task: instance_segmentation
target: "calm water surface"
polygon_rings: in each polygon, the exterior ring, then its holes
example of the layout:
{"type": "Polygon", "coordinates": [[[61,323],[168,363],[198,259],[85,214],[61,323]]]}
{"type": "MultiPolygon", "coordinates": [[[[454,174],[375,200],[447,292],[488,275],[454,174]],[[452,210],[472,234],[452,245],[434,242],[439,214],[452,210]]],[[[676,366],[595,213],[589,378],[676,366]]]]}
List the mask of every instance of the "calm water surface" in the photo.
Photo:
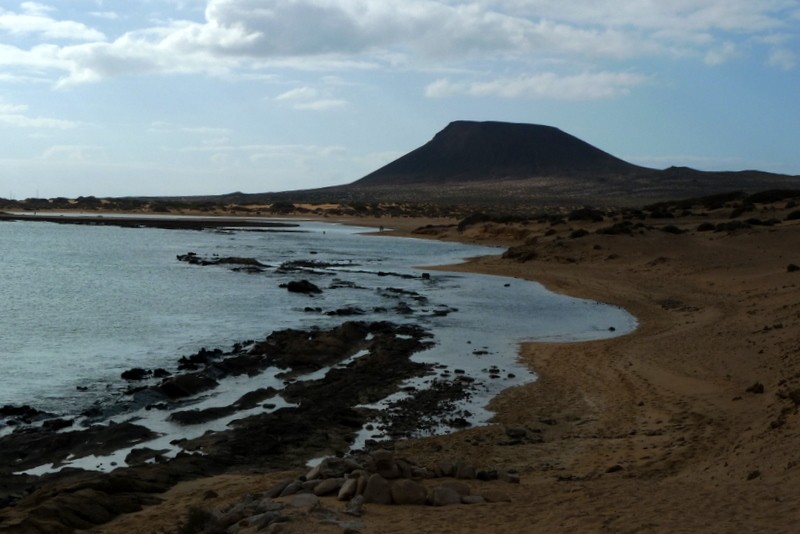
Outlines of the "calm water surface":
{"type": "Polygon", "coordinates": [[[70,414],[116,394],[122,387],[119,373],[132,367],[175,369],[177,359],[205,347],[229,349],[234,342],[262,338],[278,328],[330,327],[347,319],[325,316],[324,312],[353,305],[369,312],[359,319],[420,323],[435,334],[436,347],[417,356],[419,360],[448,364],[478,375],[493,364],[517,376],[487,383],[487,397],[509,386],[534,378],[516,363],[516,344],[522,340],[584,340],[623,334],[635,328],[635,319],[620,308],[556,295],[533,283],[497,277],[433,272],[427,281],[414,266],[455,263],[466,257],[498,253],[499,249],[422,240],[358,235],[367,229],[305,221],[292,232],[139,229],[24,222],[0,222],[0,303],[0,404],[24,404],[61,414],[70,414]],[[253,257],[272,267],[259,274],[236,273],[224,266],[195,266],[176,261],[176,255],[192,251],[202,255],[253,257]],[[284,262],[298,259],[335,262],[337,266],[319,273],[279,274],[273,269],[284,262]],[[402,316],[391,311],[402,299],[384,292],[389,287],[417,292],[428,299],[423,304],[409,300],[414,313],[402,316]],[[316,297],[288,293],[279,284],[305,277],[326,290],[316,297]],[[380,272],[415,275],[411,278],[379,276],[380,272]],[[445,317],[434,316],[435,310],[457,309],[445,317]],[[323,313],[306,311],[307,307],[321,308],[323,313]],[[335,282],[339,289],[327,289],[335,282]]]}

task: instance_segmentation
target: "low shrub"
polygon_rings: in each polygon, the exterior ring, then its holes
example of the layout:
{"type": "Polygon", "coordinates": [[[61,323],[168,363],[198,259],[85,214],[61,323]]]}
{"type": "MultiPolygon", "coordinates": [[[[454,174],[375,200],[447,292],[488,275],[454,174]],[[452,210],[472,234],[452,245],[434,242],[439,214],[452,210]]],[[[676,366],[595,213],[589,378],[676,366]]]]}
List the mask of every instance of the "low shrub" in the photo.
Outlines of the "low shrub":
{"type": "Polygon", "coordinates": [[[568,216],[568,221],[579,221],[602,222],[605,218],[602,211],[588,207],[573,210],[568,216]]]}
{"type": "Polygon", "coordinates": [[[575,239],[583,237],[587,235],[589,235],[590,232],[584,229],[579,229],[572,232],[571,232],[569,236],[571,239],[575,239]]]}
{"type": "Polygon", "coordinates": [[[661,230],[666,233],[674,234],[676,235],[683,234],[685,231],[673,225],[669,225],[662,227],[661,230]]]}
{"type": "Polygon", "coordinates": [[[785,220],[796,220],[800,219],[800,210],[796,210],[794,211],[793,211],[787,215],[785,220]]]}
{"type": "Polygon", "coordinates": [[[800,197],[800,190],[773,189],[752,194],[745,199],[745,202],[752,203],[772,203],[794,198],[800,197]]]}

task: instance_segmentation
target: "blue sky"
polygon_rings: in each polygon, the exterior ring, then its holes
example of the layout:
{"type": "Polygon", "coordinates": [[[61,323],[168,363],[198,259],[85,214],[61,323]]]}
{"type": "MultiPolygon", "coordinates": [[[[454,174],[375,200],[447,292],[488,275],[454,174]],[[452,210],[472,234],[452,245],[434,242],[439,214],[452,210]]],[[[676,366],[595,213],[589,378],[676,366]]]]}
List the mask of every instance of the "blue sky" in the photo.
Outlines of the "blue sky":
{"type": "Polygon", "coordinates": [[[473,0],[56,0],[37,2],[0,1],[0,197],[168,195],[279,191],[348,183],[419,146],[453,120],[495,120],[553,125],[627,161],[659,168],[679,164],[707,170],[757,169],[800,175],[800,0],[473,0]]]}

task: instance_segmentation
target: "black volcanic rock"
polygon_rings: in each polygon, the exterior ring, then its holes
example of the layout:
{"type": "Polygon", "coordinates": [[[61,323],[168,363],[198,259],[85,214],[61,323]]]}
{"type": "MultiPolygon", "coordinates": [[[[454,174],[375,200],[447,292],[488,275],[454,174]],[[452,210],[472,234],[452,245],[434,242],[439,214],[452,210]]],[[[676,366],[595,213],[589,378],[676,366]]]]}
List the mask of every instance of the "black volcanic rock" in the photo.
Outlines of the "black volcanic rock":
{"type": "Polygon", "coordinates": [[[554,127],[540,125],[493,122],[456,121],[451,123],[426,144],[366,176],[352,185],[356,187],[383,186],[396,186],[404,184],[436,184],[503,179],[515,179],[548,176],[575,176],[587,173],[595,175],[626,175],[646,170],[628,163],[554,127]]]}

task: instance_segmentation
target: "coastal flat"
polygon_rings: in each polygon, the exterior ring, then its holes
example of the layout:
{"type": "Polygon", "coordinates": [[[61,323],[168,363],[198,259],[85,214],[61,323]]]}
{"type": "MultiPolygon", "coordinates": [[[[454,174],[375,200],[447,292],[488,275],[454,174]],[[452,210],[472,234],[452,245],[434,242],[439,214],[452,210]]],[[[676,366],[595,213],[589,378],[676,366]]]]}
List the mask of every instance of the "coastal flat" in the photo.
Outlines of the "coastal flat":
{"type": "MultiPolygon", "coordinates": [[[[488,257],[448,268],[538,280],[554,291],[620,305],[636,316],[641,324],[634,333],[613,339],[581,343],[523,343],[519,356],[540,376],[536,383],[507,390],[490,404],[496,415],[492,424],[444,436],[397,442],[396,453],[422,466],[444,459],[497,469],[516,469],[521,475],[520,484],[468,481],[475,488],[503,492],[512,502],[436,508],[428,507],[367,505],[360,521],[363,532],[397,533],[426,532],[792,532],[800,519],[795,499],[800,489],[798,406],[800,402],[800,274],[787,267],[800,262],[800,223],[786,220],[773,226],[751,226],[729,231],[696,231],[699,223],[710,219],[689,217],[666,221],[649,220],[630,236],[593,233],[609,223],[570,222],[564,225],[480,223],[458,231],[455,226],[428,227],[425,237],[534,247],[534,260],[488,257]],[[536,438],[508,444],[509,431],[536,438]],[[569,239],[580,227],[590,233],[569,239]],[[686,232],[661,231],[667,225],[686,232]]],[[[192,506],[215,510],[244,492],[259,493],[285,474],[234,474],[182,483],[165,494],[165,502],[95,528],[92,532],[168,531],[192,506]],[[219,489],[217,498],[202,498],[208,488],[219,489]]],[[[402,219],[397,226],[382,218],[381,224],[409,230],[426,222],[402,219]]],[[[288,523],[286,532],[305,532],[318,523],[288,523]]],[[[322,507],[340,511],[344,505],[328,497],[322,507]]],[[[718,210],[716,222],[728,223],[730,210],[718,210]]]]}

